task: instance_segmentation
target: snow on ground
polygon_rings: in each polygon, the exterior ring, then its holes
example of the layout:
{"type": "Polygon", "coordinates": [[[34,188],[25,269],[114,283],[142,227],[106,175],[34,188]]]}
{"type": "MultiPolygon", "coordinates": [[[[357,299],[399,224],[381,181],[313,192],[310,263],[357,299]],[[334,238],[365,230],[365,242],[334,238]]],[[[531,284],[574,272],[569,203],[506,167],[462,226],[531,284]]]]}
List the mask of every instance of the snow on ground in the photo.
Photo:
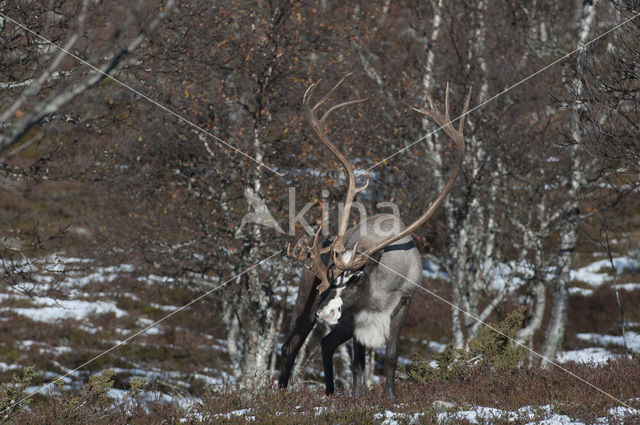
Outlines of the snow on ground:
{"type": "Polygon", "coordinates": [[[54,385],[50,385],[52,386],[47,386],[46,388],[42,386],[29,386],[24,389],[25,396],[26,395],[31,395],[37,393],[42,395],[46,395],[52,393],[57,393],[58,391],[54,385]]]}
{"type": "Polygon", "coordinates": [[[529,278],[533,276],[534,272],[531,264],[526,261],[517,262],[511,261],[507,263],[499,263],[493,266],[493,278],[491,284],[491,288],[496,291],[502,291],[507,287],[510,293],[520,287],[524,282],[523,278],[529,278]]]}
{"type": "MultiPolygon", "coordinates": [[[[175,404],[184,409],[192,408],[195,405],[202,402],[201,398],[191,397],[179,397],[162,392],[145,390],[141,392],[142,399],[153,400],[162,400],[170,404],[175,404]]],[[[119,402],[123,401],[126,395],[131,393],[128,391],[119,389],[111,388],[107,394],[109,397],[119,402]]]]}
{"type": "MultiPolygon", "coordinates": [[[[139,317],[136,322],[136,325],[140,328],[134,329],[129,329],[117,328],[117,331],[123,335],[127,335],[131,333],[138,332],[154,324],[156,321],[143,317],[139,317]]],[[[162,324],[156,324],[156,325],[145,330],[143,334],[150,335],[159,335],[163,333],[162,328],[162,324]]]]}
{"type": "Polygon", "coordinates": [[[591,347],[578,350],[562,351],[558,354],[556,360],[561,363],[571,361],[579,363],[596,363],[594,364],[606,363],[607,361],[616,357],[613,353],[601,347],[591,347]]]}
{"type": "Polygon", "coordinates": [[[631,292],[632,291],[640,290],[640,283],[626,283],[624,284],[617,284],[618,289],[631,292]]]}
{"type": "MultiPolygon", "coordinates": [[[[462,420],[472,424],[490,424],[498,420],[531,425],[586,425],[564,414],[556,413],[551,405],[535,406],[524,406],[514,411],[504,410],[498,408],[479,406],[462,409],[448,402],[437,401],[432,404],[437,412],[437,423],[443,425],[462,420]]],[[[408,413],[404,412],[394,412],[389,409],[373,414],[374,421],[379,421],[383,425],[394,425],[423,423],[426,412],[422,411],[408,413]]],[[[609,417],[603,417],[596,419],[595,424],[608,424],[611,418],[615,423],[624,423],[625,419],[640,415],[640,409],[621,407],[616,407],[608,410],[609,417]]],[[[231,411],[227,413],[221,413],[212,415],[217,418],[231,419],[233,417],[241,417],[248,422],[256,420],[251,408],[231,411]]],[[[328,408],[324,406],[317,406],[310,412],[317,416],[326,413],[328,408]]],[[[300,406],[296,406],[295,410],[301,413],[300,406]]],[[[276,412],[275,417],[286,413],[276,412]]]]}
{"type": "MultiPolygon", "coordinates": [[[[529,421],[526,425],[584,425],[584,423],[563,414],[554,413],[550,405],[536,407],[530,406],[525,406],[515,411],[507,411],[495,408],[478,406],[467,410],[451,411],[440,412],[437,417],[440,424],[445,424],[449,423],[453,420],[465,420],[472,424],[489,423],[498,419],[513,421],[529,421]],[[538,419],[541,417],[545,419],[538,419]]],[[[610,408],[608,412],[613,419],[624,423],[625,418],[640,415],[640,409],[634,409],[623,407],[610,408]]],[[[601,424],[609,424],[608,418],[603,417],[597,419],[594,423],[601,424]]],[[[384,422],[388,424],[408,423],[406,420],[401,422],[384,422]]],[[[392,412],[385,412],[387,418],[394,414],[392,412]]]]}
{"type": "MultiPolygon", "coordinates": [[[[531,264],[524,260],[519,262],[514,261],[492,265],[492,272],[491,289],[499,292],[508,286],[510,292],[514,291],[524,284],[525,280],[533,276],[534,271],[531,264]]],[[[594,262],[584,267],[570,271],[570,279],[580,281],[597,288],[611,279],[610,271],[611,267],[609,259],[603,259],[594,262]]],[[[634,273],[640,273],[640,259],[624,256],[613,258],[615,270],[618,275],[626,271],[634,273]]],[[[437,261],[423,260],[423,276],[430,279],[448,279],[449,277],[437,261]]],[[[570,288],[570,294],[593,295],[593,290],[586,288],[570,288]]],[[[640,289],[640,283],[627,283],[618,285],[623,290],[631,291],[640,289]]],[[[546,277],[549,281],[554,278],[554,268],[549,268],[546,272],[546,277]]]]}
{"type": "Polygon", "coordinates": [[[113,313],[118,317],[122,317],[128,314],[123,310],[117,308],[115,302],[99,301],[71,300],[59,300],[55,301],[51,299],[43,302],[45,306],[41,307],[27,308],[14,308],[8,307],[0,308],[0,311],[12,311],[16,313],[27,317],[34,321],[47,322],[69,318],[80,320],[92,315],[97,314],[113,313]]]}
{"type": "Polygon", "coordinates": [[[560,414],[553,414],[545,419],[539,421],[526,423],[526,425],[580,425],[585,425],[583,422],[577,421],[570,418],[569,416],[560,414]]]}
{"type": "Polygon", "coordinates": [[[587,297],[593,295],[594,291],[593,289],[582,288],[578,287],[569,287],[568,291],[570,295],[581,295],[587,297]]]}
{"type": "Polygon", "coordinates": [[[435,341],[428,341],[427,345],[429,349],[435,352],[439,353],[443,352],[446,348],[446,344],[439,343],[435,341]]]}
{"type": "MultiPolygon", "coordinates": [[[[29,275],[38,282],[44,284],[53,284],[59,288],[66,288],[71,290],[81,288],[86,286],[90,283],[95,281],[104,282],[112,282],[124,273],[130,273],[134,271],[134,267],[129,264],[121,264],[115,266],[101,267],[90,264],[95,260],[61,256],[56,254],[54,254],[40,258],[18,261],[13,264],[15,268],[14,273],[19,274],[29,275]],[[55,279],[62,277],[60,281],[55,279]]],[[[26,289],[31,284],[17,285],[17,288],[24,286],[26,289]]]]}
{"type": "Polygon", "coordinates": [[[426,260],[423,260],[423,277],[430,279],[449,279],[449,274],[442,268],[438,262],[426,260]]]}
{"type": "MultiPolygon", "coordinates": [[[[508,288],[509,292],[513,292],[522,286],[528,278],[532,278],[534,271],[531,264],[524,260],[519,262],[514,261],[492,265],[492,277],[490,285],[492,290],[498,292],[508,288]]],[[[594,262],[584,267],[569,272],[571,280],[581,281],[593,287],[598,287],[611,280],[610,270],[611,268],[609,259],[603,259],[594,262]]],[[[618,275],[626,271],[634,273],[640,272],[640,259],[633,258],[628,256],[621,256],[613,259],[615,270],[618,275]]],[[[449,275],[445,272],[438,261],[423,260],[423,276],[430,279],[448,279],[449,275]]],[[[594,289],[574,287],[569,289],[570,294],[575,295],[591,296],[594,289]]],[[[640,283],[625,283],[617,285],[620,289],[628,291],[640,290],[640,283]]],[[[549,267],[546,271],[546,278],[551,281],[554,277],[554,269],[549,267]]]]}
{"type": "Polygon", "coordinates": [[[141,276],[137,279],[141,282],[149,284],[154,284],[159,283],[163,284],[172,283],[174,282],[174,278],[171,277],[161,276],[153,274],[150,274],[146,276],[141,276]]]}
{"type": "Polygon", "coordinates": [[[383,420],[380,425],[391,425],[410,424],[419,423],[419,418],[425,414],[422,412],[418,412],[413,414],[413,415],[405,413],[395,413],[391,411],[387,410],[382,413],[377,413],[372,416],[376,420],[383,420]]]}
{"type": "MultiPolygon", "coordinates": [[[[596,343],[600,345],[606,346],[610,345],[623,346],[624,344],[622,336],[617,336],[594,333],[580,333],[575,336],[579,339],[596,343]]],[[[632,331],[627,331],[625,334],[627,347],[631,350],[640,353],[640,334],[632,331]]]]}
{"type": "Polygon", "coordinates": [[[606,268],[610,267],[610,261],[605,259],[605,260],[596,261],[588,265],[577,270],[570,270],[570,276],[572,280],[579,280],[593,286],[600,286],[611,278],[607,271],[601,272],[601,270],[606,270],[606,268]]]}
{"type": "Polygon", "coordinates": [[[10,370],[21,369],[24,367],[23,366],[15,364],[8,364],[4,362],[0,362],[0,371],[5,371],[10,370]]]}
{"type": "Polygon", "coordinates": [[[247,422],[255,420],[255,416],[251,416],[250,413],[251,413],[251,409],[242,409],[238,410],[232,411],[228,413],[218,414],[212,415],[215,417],[219,418],[230,419],[233,417],[242,416],[247,422]]]}
{"type": "Polygon", "coordinates": [[[640,416],[640,409],[637,409],[619,406],[620,407],[610,408],[608,412],[611,416],[613,416],[617,418],[623,418],[625,417],[634,415],[635,416],[640,416]]]}
{"type": "MultiPolygon", "coordinates": [[[[428,340],[411,337],[409,339],[412,343],[426,345],[429,350],[434,352],[436,353],[440,353],[445,350],[447,345],[445,344],[434,341],[428,341],[428,340]]],[[[402,334],[400,338],[403,338],[402,334]]]]}
{"type": "Polygon", "coordinates": [[[63,383],[69,388],[70,384],[74,381],[69,376],[65,376],[61,374],[55,372],[47,371],[43,371],[45,372],[41,372],[38,374],[49,382],[56,380],[63,383]]]}
{"type": "Polygon", "coordinates": [[[68,346],[50,346],[46,344],[39,341],[27,340],[17,342],[16,346],[24,350],[28,350],[32,347],[36,348],[40,353],[47,354],[54,354],[58,355],[71,352],[74,350],[68,346]]]}
{"type": "MultiPolygon", "coordinates": [[[[66,326],[60,319],[74,319],[83,321],[75,328],[96,336],[85,338],[89,343],[114,345],[122,341],[106,339],[100,333],[104,332],[108,335],[115,331],[118,338],[123,339],[155,322],[136,307],[141,304],[159,310],[148,314],[167,314],[176,310],[179,306],[162,303],[145,297],[147,293],[146,285],[153,286],[170,283],[173,279],[153,274],[138,276],[134,267],[128,264],[100,267],[91,259],[67,258],[60,256],[51,256],[44,258],[23,261],[17,265],[21,272],[38,282],[63,291],[65,299],[56,299],[46,296],[29,296],[19,290],[39,289],[36,284],[24,284],[16,286],[0,285],[0,321],[17,320],[11,312],[38,322],[66,326]],[[108,313],[121,320],[106,321],[96,316],[108,313]],[[90,283],[110,283],[119,283],[111,290],[109,285],[94,286],[90,283]],[[135,303],[121,303],[121,298],[135,303]],[[127,305],[133,305],[133,311],[128,311],[127,305]],[[119,279],[126,279],[121,286],[119,279]],[[119,288],[131,288],[129,292],[119,288]],[[135,285],[136,280],[144,285],[135,285]]],[[[212,389],[232,381],[224,370],[213,368],[205,368],[197,373],[185,371],[168,371],[160,366],[148,363],[138,364],[134,359],[119,357],[116,362],[126,367],[113,368],[121,381],[134,376],[142,376],[165,387],[187,391],[194,379],[202,381],[212,389]]],[[[13,347],[31,358],[44,359],[52,366],[50,370],[39,370],[40,377],[50,382],[71,371],[67,366],[68,356],[60,356],[70,352],[72,348],[64,344],[65,340],[44,343],[36,338],[22,339],[18,335],[13,347]]],[[[200,401],[192,398],[183,398],[160,392],[145,392],[144,397],[164,400],[186,408],[200,401]]],[[[71,373],[62,380],[67,388],[78,388],[88,377],[86,369],[71,373]]],[[[212,357],[226,350],[226,340],[221,340],[213,335],[201,335],[210,339],[212,343],[205,346],[203,350],[211,350],[212,357]]],[[[0,362],[0,372],[10,373],[24,368],[19,359],[15,364],[0,362]]],[[[163,334],[168,328],[164,326],[155,326],[145,331],[145,336],[163,334]]],[[[125,390],[113,388],[109,393],[115,400],[122,399],[125,390]]],[[[172,332],[180,335],[194,333],[191,329],[173,326],[172,332]]],[[[33,386],[26,389],[29,394],[39,390],[42,386],[33,386]]],[[[290,294],[295,298],[295,288],[292,284],[290,294]]],[[[145,345],[145,340],[134,343],[145,345]]],[[[167,350],[177,347],[166,345],[167,350]]],[[[214,278],[207,279],[208,284],[214,278]]]]}
{"type": "Polygon", "coordinates": [[[496,419],[505,418],[509,420],[514,420],[518,417],[517,413],[490,407],[485,407],[479,406],[468,410],[462,410],[451,412],[442,412],[438,413],[437,417],[439,424],[445,424],[449,423],[453,420],[464,420],[476,424],[482,422],[486,422],[490,423],[496,419]]]}
{"type": "MultiPolygon", "coordinates": [[[[603,259],[592,263],[579,269],[570,271],[570,276],[572,280],[579,280],[595,287],[600,286],[611,279],[609,272],[611,267],[609,259],[603,259]]],[[[613,258],[615,270],[618,275],[627,270],[635,273],[640,271],[640,260],[625,256],[613,258]]]]}

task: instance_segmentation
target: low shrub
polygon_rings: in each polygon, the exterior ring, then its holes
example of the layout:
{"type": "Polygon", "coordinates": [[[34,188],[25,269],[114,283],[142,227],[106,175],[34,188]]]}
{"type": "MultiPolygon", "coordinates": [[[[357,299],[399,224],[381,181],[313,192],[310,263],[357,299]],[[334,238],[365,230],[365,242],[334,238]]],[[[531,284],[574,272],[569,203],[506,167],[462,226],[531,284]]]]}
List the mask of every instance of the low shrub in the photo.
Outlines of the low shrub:
{"type": "Polygon", "coordinates": [[[494,369],[507,369],[516,367],[524,358],[526,351],[522,346],[516,345],[512,341],[517,331],[522,327],[525,320],[524,314],[526,307],[522,306],[510,312],[503,321],[490,327],[483,327],[480,331],[477,338],[471,340],[468,345],[468,350],[455,349],[450,345],[442,352],[435,356],[435,367],[425,358],[419,355],[414,355],[413,363],[409,369],[402,369],[413,381],[422,382],[428,382],[434,380],[448,381],[453,380],[464,380],[468,378],[470,367],[481,364],[488,365],[494,369]]]}

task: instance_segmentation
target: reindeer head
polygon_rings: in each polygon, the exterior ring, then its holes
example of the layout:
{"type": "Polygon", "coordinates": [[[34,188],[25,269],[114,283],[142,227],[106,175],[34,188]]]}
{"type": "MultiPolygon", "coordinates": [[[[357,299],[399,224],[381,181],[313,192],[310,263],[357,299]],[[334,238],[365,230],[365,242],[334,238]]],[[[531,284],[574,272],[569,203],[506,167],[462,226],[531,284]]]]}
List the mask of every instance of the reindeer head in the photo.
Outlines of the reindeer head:
{"type": "Polygon", "coordinates": [[[331,325],[336,325],[344,313],[346,316],[354,308],[361,297],[357,295],[360,291],[355,291],[356,287],[362,286],[366,277],[363,270],[358,270],[353,272],[347,271],[343,273],[331,284],[327,290],[323,292],[322,296],[316,310],[316,315],[317,319],[331,325]]]}
{"type": "MultiPolygon", "coordinates": [[[[346,271],[339,275],[335,281],[322,294],[316,310],[316,318],[330,325],[336,325],[341,317],[351,314],[358,311],[364,307],[363,303],[366,302],[367,296],[366,292],[370,290],[368,284],[371,274],[380,262],[383,251],[381,251],[372,256],[373,261],[368,262],[360,269],[353,271],[346,271]]],[[[342,255],[345,262],[349,262],[351,254],[353,256],[353,250],[347,250],[342,255]]]]}

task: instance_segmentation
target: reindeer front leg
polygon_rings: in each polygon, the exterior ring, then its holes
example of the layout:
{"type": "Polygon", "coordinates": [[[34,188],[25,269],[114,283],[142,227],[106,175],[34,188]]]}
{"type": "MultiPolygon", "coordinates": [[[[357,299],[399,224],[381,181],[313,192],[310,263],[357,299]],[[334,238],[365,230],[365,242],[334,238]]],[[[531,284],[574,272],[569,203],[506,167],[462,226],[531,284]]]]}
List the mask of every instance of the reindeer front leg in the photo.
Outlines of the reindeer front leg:
{"type": "Polygon", "coordinates": [[[353,396],[361,395],[366,388],[365,377],[365,369],[366,347],[359,342],[354,338],[353,341],[353,396]]]}
{"type": "Polygon", "coordinates": [[[325,384],[325,391],[326,395],[330,395],[334,393],[333,357],[336,350],[339,346],[348,340],[353,337],[354,330],[352,318],[347,317],[340,320],[340,322],[333,328],[331,332],[324,337],[321,342],[325,384]]]}
{"type": "Polygon", "coordinates": [[[395,310],[396,314],[392,317],[390,325],[390,333],[386,348],[385,371],[385,376],[386,380],[385,385],[385,394],[391,398],[395,398],[395,375],[398,355],[397,350],[401,327],[405,321],[408,314],[411,300],[410,298],[403,298],[395,310]]]}

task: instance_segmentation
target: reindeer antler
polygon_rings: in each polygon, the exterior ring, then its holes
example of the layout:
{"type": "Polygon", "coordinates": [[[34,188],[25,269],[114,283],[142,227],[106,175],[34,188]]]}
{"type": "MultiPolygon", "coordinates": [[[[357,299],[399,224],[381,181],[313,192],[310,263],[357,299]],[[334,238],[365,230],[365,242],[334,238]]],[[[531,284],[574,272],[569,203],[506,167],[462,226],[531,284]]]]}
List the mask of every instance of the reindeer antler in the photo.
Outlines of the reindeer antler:
{"type": "Polygon", "coordinates": [[[348,181],[348,188],[345,200],[343,213],[339,223],[338,236],[331,246],[321,250],[318,246],[320,229],[316,233],[309,254],[303,258],[301,252],[294,253],[299,246],[300,240],[295,246],[293,252],[288,249],[289,256],[296,260],[310,259],[312,263],[308,266],[322,282],[318,289],[321,294],[330,286],[329,280],[334,280],[342,271],[333,269],[330,272],[321,260],[321,255],[337,248],[344,252],[342,238],[346,231],[351,207],[354,197],[368,186],[368,180],[363,187],[356,187],[353,168],[342,153],[330,139],[325,129],[326,121],[332,112],[347,106],[367,101],[371,97],[347,101],[331,107],[318,119],[318,111],[351,73],[342,78],[311,108],[310,99],[319,82],[311,84],[303,96],[303,107],[305,114],[311,125],[322,142],[339,161],[347,173],[348,181]]]}
{"type": "Polygon", "coordinates": [[[426,210],[420,217],[398,234],[389,237],[360,253],[356,253],[356,247],[354,247],[354,253],[348,261],[344,261],[341,255],[334,249],[333,258],[336,265],[339,269],[352,271],[361,268],[367,261],[369,257],[384,248],[410,234],[432,217],[436,210],[441,205],[445,198],[452,189],[455,181],[460,171],[463,161],[465,148],[463,128],[470,101],[471,93],[471,88],[466,99],[465,105],[460,119],[460,123],[457,130],[453,127],[449,111],[449,86],[447,83],[445,94],[445,113],[440,112],[435,106],[430,94],[427,93],[427,98],[430,105],[430,110],[415,110],[432,118],[446,133],[453,141],[458,154],[456,165],[447,183],[437,198],[431,202],[426,210]]]}
{"type": "Polygon", "coordinates": [[[303,255],[302,251],[299,246],[301,242],[296,243],[293,250],[287,250],[289,256],[297,261],[307,260],[307,265],[322,282],[318,289],[321,294],[330,286],[331,282],[344,271],[353,271],[362,267],[372,255],[396,241],[410,234],[427,221],[442,203],[447,195],[452,189],[461,168],[465,149],[463,128],[470,101],[471,91],[469,91],[457,130],[453,127],[449,112],[449,87],[447,83],[445,95],[445,110],[444,114],[436,108],[430,94],[426,94],[430,106],[429,110],[415,110],[428,116],[438,124],[453,141],[458,154],[456,165],[447,183],[437,198],[431,202],[423,214],[404,230],[381,241],[361,252],[357,250],[357,242],[348,256],[343,255],[345,251],[344,240],[349,220],[351,206],[357,194],[367,188],[369,180],[361,187],[356,186],[353,168],[342,153],[330,139],[324,128],[328,116],[336,110],[346,106],[364,102],[370,98],[351,100],[335,105],[327,110],[319,120],[316,112],[351,73],[347,74],[322,97],[312,108],[309,104],[310,98],[318,83],[313,83],[306,91],[303,98],[303,109],[312,127],[322,142],[333,154],[339,161],[347,173],[348,185],[343,212],[339,220],[338,233],[331,245],[321,250],[318,246],[320,229],[316,233],[309,253],[303,255]],[[321,255],[330,252],[335,268],[328,269],[321,259],[321,255]]]}

